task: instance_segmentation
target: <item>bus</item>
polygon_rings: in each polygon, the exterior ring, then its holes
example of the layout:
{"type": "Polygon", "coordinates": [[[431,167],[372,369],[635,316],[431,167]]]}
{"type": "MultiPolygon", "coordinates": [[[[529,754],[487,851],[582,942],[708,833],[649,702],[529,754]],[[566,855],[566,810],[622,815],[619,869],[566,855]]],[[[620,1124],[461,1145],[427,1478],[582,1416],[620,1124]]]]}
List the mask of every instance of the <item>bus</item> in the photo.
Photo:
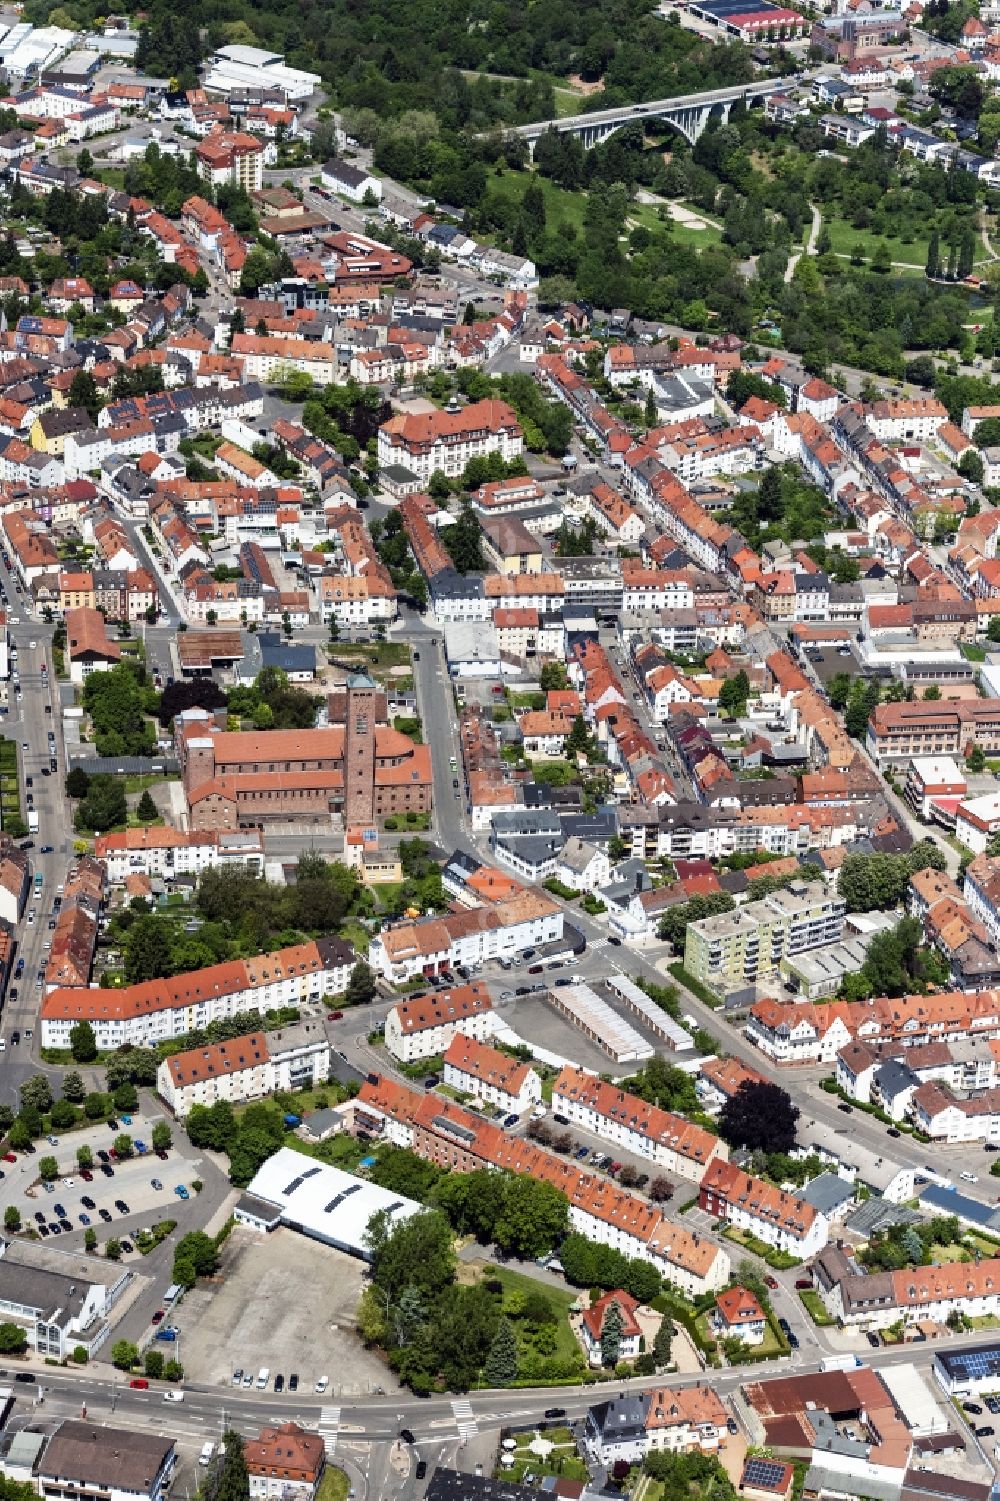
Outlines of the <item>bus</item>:
{"type": "Polygon", "coordinates": [[[36,898],[41,894],[43,886],[43,874],[39,871],[34,874],[34,893],[36,898]]]}

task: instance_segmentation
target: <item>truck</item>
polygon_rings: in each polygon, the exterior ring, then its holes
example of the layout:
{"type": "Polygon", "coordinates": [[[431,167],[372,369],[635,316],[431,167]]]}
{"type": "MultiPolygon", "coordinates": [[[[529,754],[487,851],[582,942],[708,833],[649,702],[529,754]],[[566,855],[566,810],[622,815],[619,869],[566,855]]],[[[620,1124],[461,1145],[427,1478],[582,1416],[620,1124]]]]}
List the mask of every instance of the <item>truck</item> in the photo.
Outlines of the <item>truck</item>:
{"type": "Polygon", "coordinates": [[[39,831],[39,815],[37,810],[32,809],[28,811],[27,820],[29,832],[36,833],[39,831]]]}
{"type": "Polygon", "coordinates": [[[825,1357],[821,1361],[821,1370],[825,1372],[836,1370],[851,1370],[862,1366],[862,1361],[859,1356],[852,1354],[845,1354],[825,1357]]]}
{"type": "Polygon", "coordinates": [[[206,1466],[210,1463],[214,1455],[215,1449],[214,1441],[207,1441],[202,1447],[199,1456],[199,1465],[206,1466]]]}

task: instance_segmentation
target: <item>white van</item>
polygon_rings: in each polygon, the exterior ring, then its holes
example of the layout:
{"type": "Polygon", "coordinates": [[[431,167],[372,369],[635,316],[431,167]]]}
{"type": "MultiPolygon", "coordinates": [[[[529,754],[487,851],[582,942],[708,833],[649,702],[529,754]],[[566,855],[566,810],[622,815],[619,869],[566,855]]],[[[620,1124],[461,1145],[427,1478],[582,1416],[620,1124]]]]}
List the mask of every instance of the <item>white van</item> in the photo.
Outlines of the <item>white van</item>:
{"type": "Polygon", "coordinates": [[[200,1453],[198,1462],[202,1466],[207,1466],[212,1460],[215,1450],[215,1446],[212,1441],[208,1441],[203,1446],[200,1453]]]}
{"type": "Polygon", "coordinates": [[[259,1370],[256,1383],[257,1388],[263,1390],[267,1388],[269,1381],[269,1368],[264,1367],[259,1370]]]}

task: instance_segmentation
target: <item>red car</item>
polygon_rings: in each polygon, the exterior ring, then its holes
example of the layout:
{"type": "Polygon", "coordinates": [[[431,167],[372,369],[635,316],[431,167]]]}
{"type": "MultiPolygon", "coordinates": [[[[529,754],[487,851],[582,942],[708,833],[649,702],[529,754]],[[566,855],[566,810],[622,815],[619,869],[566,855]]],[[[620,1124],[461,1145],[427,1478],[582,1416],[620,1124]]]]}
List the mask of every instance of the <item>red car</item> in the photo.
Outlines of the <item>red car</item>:
{"type": "Polygon", "coordinates": [[[153,1325],[157,1325],[162,1321],[165,1316],[165,1311],[159,1308],[153,1315],[151,1321],[153,1325]]]}
{"type": "Polygon", "coordinates": [[[130,1380],[129,1385],[131,1389],[147,1390],[149,1387],[149,1380],[143,1377],[138,1377],[130,1380]]]}
{"type": "Polygon", "coordinates": [[[337,1021],[343,1018],[343,1011],[338,1010],[328,1013],[327,1019],[333,1021],[337,1021]]]}
{"type": "Polygon", "coordinates": [[[3,1160],[9,1163],[16,1163],[17,1159],[16,1154],[12,1152],[9,1152],[3,1155],[3,1160]]]}
{"type": "Polygon", "coordinates": [[[772,1289],[776,1289],[780,1286],[777,1281],[773,1276],[765,1275],[765,1282],[768,1287],[772,1289]]]}
{"type": "Polygon", "coordinates": [[[118,1159],[118,1155],[115,1149],[111,1148],[108,1155],[112,1160],[117,1161],[118,1159]]]}
{"type": "Polygon", "coordinates": [[[81,1169],[80,1175],[83,1181],[89,1182],[93,1181],[93,1173],[88,1169],[81,1169]]]}

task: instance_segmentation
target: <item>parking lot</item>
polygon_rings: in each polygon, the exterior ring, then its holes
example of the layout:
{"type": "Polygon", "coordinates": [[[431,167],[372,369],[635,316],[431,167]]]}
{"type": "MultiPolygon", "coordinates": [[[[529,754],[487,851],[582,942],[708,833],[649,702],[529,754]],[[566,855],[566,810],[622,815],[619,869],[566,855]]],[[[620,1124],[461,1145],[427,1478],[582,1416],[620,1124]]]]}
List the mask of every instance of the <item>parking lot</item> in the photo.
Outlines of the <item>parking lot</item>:
{"type": "Polygon", "coordinates": [[[376,1386],[395,1389],[395,1382],[379,1358],[365,1349],[355,1332],[355,1315],[364,1284],[364,1263],[282,1227],[265,1237],[237,1226],[225,1244],[219,1277],[192,1289],[172,1311],[171,1323],[180,1330],[180,1354],[189,1380],[217,1386],[230,1385],[235,1368],[254,1373],[267,1366],[272,1390],[275,1376],[298,1373],[303,1401],[315,1402],[314,1383],[322,1375],[329,1376],[328,1398],[366,1395],[376,1386]]]}
{"type": "Polygon", "coordinates": [[[173,1190],[182,1184],[192,1196],[191,1184],[198,1176],[198,1157],[177,1149],[187,1146],[186,1137],[175,1132],[175,1141],[164,1160],[151,1152],[120,1162],[109,1159],[116,1135],[125,1132],[148,1143],[153,1119],[137,1113],[114,1129],[103,1122],[83,1130],[68,1132],[53,1143],[43,1138],[36,1142],[33,1155],[18,1154],[17,1163],[2,1163],[4,1178],[0,1182],[0,1214],[11,1205],[19,1210],[25,1229],[45,1227],[49,1241],[57,1237],[73,1249],[80,1249],[88,1223],[97,1231],[100,1245],[109,1237],[126,1238],[130,1231],[166,1218],[176,1218],[181,1201],[173,1190]],[[60,1170],[50,1193],[38,1177],[38,1163],[45,1155],[55,1156],[60,1170]],[[76,1158],[77,1147],[89,1145],[95,1158],[90,1180],[84,1179],[76,1158]],[[100,1171],[100,1152],[108,1154],[111,1176],[100,1171]],[[127,1215],[115,1206],[118,1200],[127,1205],[127,1215]],[[153,1178],[163,1187],[154,1189],[153,1178]],[[69,1221],[69,1231],[60,1220],[69,1221]]]}

